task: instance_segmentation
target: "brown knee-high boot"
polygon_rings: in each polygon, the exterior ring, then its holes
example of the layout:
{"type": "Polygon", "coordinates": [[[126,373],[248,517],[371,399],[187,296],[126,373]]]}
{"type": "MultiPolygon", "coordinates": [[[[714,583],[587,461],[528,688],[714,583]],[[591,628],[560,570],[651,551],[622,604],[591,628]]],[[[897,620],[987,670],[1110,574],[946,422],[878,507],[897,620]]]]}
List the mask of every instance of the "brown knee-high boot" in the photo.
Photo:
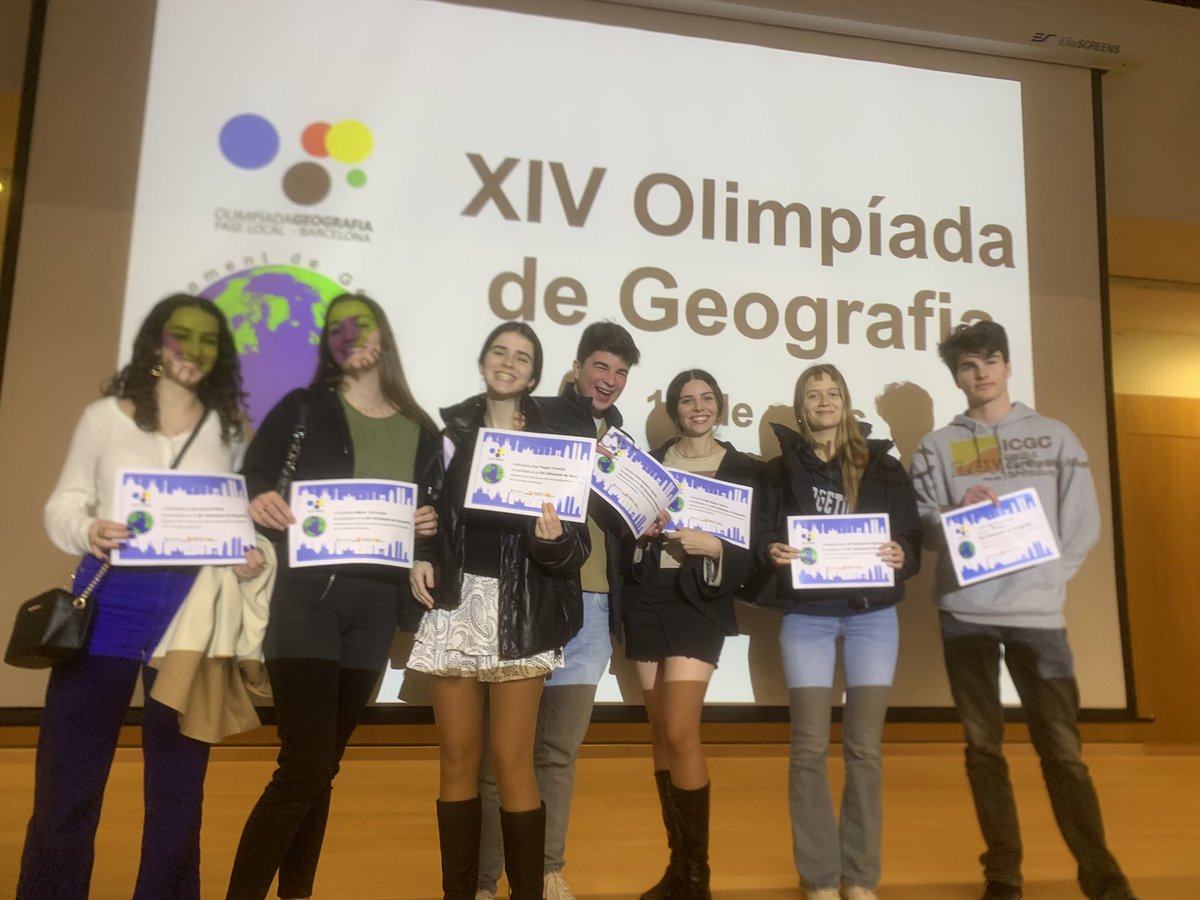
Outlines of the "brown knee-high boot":
{"type": "Polygon", "coordinates": [[[481,799],[477,796],[468,800],[446,802],[437,800],[437,815],[442,871],[443,900],[474,900],[477,887],[479,850],[481,826],[481,799]]]}
{"type": "Polygon", "coordinates": [[[710,806],[710,784],[694,790],[683,790],[671,784],[669,788],[671,799],[675,809],[681,838],[680,847],[681,871],[680,887],[677,897],[681,900],[711,900],[708,849],[710,806]]]}
{"type": "Polygon", "coordinates": [[[542,900],[546,817],[546,808],[543,802],[537,809],[515,813],[500,808],[500,815],[504,847],[505,869],[509,883],[511,900],[542,900]]]}
{"type": "Polygon", "coordinates": [[[681,840],[680,830],[670,791],[670,774],[668,770],[655,770],[654,775],[659,798],[663,822],[666,830],[668,846],[670,852],[668,867],[660,880],[640,896],[640,900],[673,900],[679,893],[681,882],[681,869],[679,851],[681,840]]]}

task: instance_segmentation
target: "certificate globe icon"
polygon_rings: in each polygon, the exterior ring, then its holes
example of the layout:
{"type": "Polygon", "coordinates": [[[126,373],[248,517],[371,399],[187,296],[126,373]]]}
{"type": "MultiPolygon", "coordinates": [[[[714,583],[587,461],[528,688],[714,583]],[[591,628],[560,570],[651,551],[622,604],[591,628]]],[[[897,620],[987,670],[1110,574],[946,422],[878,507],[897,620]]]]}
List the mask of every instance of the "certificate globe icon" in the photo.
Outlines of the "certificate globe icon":
{"type": "Polygon", "coordinates": [[[615,470],[616,466],[615,460],[606,456],[600,456],[596,464],[598,470],[606,474],[610,474],[615,470]]]}
{"type": "Polygon", "coordinates": [[[669,504],[669,511],[677,513],[682,511],[684,509],[685,503],[684,499],[682,495],[677,495],[675,499],[669,504]]]}
{"type": "Polygon", "coordinates": [[[302,524],[302,529],[305,535],[311,537],[318,537],[325,532],[327,526],[325,521],[322,517],[314,515],[306,518],[302,524]]]}
{"type": "Polygon", "coordinates": [[[973,543],[969,541],[962,541],[959,546],[959,554],[964,559],[970,559],[974,557],[976,553],[976,549],[973,543]]]}
{"type": "Polygon", "coordinates": [[[489,484],[497,484],[504,476],[504,470],[502,466],[496,463],[488,463],[483,468],[481,472],[481,476],[484,481],[489,484]]]}
{"type": "Polygon", "coordinates": [[[131,534],[136,536],[147,533],[153,526],[154,522],[153,518],[148,512],[142,511],[134,511],[127,517],[126,524],[131,534]]]}
{"type": "Polygon", "coordinates": [[[817,562],[818,556],[816,549],[812,547],[803,547],[799,553],[799,559],[803,564],[811,566],[817,562]]]}

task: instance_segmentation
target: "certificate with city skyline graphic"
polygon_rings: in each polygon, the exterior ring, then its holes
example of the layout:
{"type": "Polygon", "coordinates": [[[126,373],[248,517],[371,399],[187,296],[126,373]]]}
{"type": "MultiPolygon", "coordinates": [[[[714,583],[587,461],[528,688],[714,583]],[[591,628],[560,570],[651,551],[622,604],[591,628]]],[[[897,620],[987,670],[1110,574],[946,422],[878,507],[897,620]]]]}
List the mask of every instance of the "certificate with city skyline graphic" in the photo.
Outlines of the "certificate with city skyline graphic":
{"type": "Polygon", "coordinates": [[[890,521],[887,513],[868,514],[797,516],[788,516],[789,544],[801,553],[791,564],[793,587],[799,589],[829,589],[888,587],[894,586],[895,571],[878,556],[881,545],[890,541],[890,521]]]}
{"type": "Polygon", "coordinates": [[[692,528],[715,536],[736,546],[749,549],[753,488],[727,482],[677,469],[666,469],[679,485],[680,492],[667,509],[671,517],[668,529],[692,528]]]}
{"type": "Polygon", "coordinates": [[[289,564],[291,568],[369,563],[411,569],[414,538],[413,518],[419,490],[415,484],[392,480],[351,478],[298,481],[291,484],[291,508],[295,521],[289,528],[289,564]]]}
{"type": "Polygon", "coordinates": [[[657,519],[660,510],[667,510],[679,494],[679,485],[667,470],[651,455],[641,450],[627,433],[613,425],[598,441],[609,455],[599,454],[592,472],[592,489],[616,510],[629,527],[635,537],[641,537],[657,519]]]}
{"type": "Polygon", "coordinates": [[[120,566],[182,565],[189,566],[241,564],[245,562],[245,551],[255,546],[254,528],[248,513],[248,500],[244,478],[239,475],[122,468],[118,472],[114,493],[113,518],[126,524],[131,537],[111,553],[112,564],[120,566]]]}
{"type": "Polygon", "coordinates": [[[961,587],[1059,559],[1061,554],[1036,489],[1029,488],[999,496],[997,503],[986,501],[941,514],[942,527],[956,579],[961,587]]]}
{"type": "Polygon", "coordinates": [[[595,441],[587,438],[482,428],[478,434],[471,463],[465,502],[467,508],[541,517],[543,503],[551,503],[561,520],[579,523],[586,521],[590,476],[595,441]]]}

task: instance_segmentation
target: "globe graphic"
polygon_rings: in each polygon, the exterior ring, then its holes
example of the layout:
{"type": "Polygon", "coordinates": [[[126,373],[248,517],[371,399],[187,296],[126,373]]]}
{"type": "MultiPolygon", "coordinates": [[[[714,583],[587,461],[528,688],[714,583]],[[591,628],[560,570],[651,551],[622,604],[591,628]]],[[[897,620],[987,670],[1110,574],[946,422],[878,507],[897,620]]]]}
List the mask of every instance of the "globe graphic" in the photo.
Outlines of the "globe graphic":
{"type": "Polygon", "coordinates": [[[673,512],[679,512],[683,510],[685,503],[682,495],[677,495],[677,497],[673,500],[669,506],[669,510],[673,512]]]}
{"type": "Polygon", "coordinates": [[[214,302],[229,321],[241,365],[244,387],[248,394],[248,410],[252,426],[257,427],[267,412],[291,389],[310,383],[315,366],[318,341],[329,302],[346,290],[341,285],[313,270],[295,266],[263,265],[236,272],[206,287],[200,294],[214,302]]]}
{"type": "Polygon", "coordinates": [[[976,550],[972,542],[968,541],[963,541],[959,546],[959,553],[963,559],[970,559],[974,557],[976,550]]]}
{"type": "Polygon", "coordinates": [[[613,472],[616,467],[615,461],[609,457],[601,456],[597,461],[596,465],[599,470],[607,474],[613,472]]]}
{"type": "Polygon", "coordinates": [[[806,565],[812,565],[816,563],[818,555],[814,547],[805,547],[800,550],[800,555],[799,557],[802,563],[806,565]]]}
{"type": "Polygon", "coordinates": [[[310,516],[305,519],[302,524],[302,529],[305,535],[312,537],[319,537],[326,529],[326,522],[321,516],[310,516]]]}
{"type": "Polygon", "coordinates": [[[127,518],[126,523],[129,530],[132,535],[139,535],[147,533],[153,526],[153,517],[145,511],[133,511],[127,518]]]}
{"type": "Polygon", "coordinates": [[[481,472],[481,475],[484,481],[489,484],[496,484],[503,478],[504,472],[503,467],[495,463],[489,463],[484,466],[481,472]]]}

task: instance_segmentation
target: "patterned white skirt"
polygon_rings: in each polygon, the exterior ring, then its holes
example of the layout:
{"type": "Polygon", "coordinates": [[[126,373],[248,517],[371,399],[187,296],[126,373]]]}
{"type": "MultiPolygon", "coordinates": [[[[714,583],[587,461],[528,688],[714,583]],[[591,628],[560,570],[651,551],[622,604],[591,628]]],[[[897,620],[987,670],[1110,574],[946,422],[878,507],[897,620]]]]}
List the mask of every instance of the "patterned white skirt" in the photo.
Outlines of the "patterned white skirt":
{"type": "Polygon", "coordinates": [[[548,675],[554,670],[563,666],[562,650],[552,650],[521,659],[501,660],[498,654],[498,618],[499,584],[498,579],[463,573],[462,600],[456,610],[434,609],[426,611],[420,623],[407,667],[412,670],[445,677],[469,677],[484,682],[501,682],[548,675]]]}

